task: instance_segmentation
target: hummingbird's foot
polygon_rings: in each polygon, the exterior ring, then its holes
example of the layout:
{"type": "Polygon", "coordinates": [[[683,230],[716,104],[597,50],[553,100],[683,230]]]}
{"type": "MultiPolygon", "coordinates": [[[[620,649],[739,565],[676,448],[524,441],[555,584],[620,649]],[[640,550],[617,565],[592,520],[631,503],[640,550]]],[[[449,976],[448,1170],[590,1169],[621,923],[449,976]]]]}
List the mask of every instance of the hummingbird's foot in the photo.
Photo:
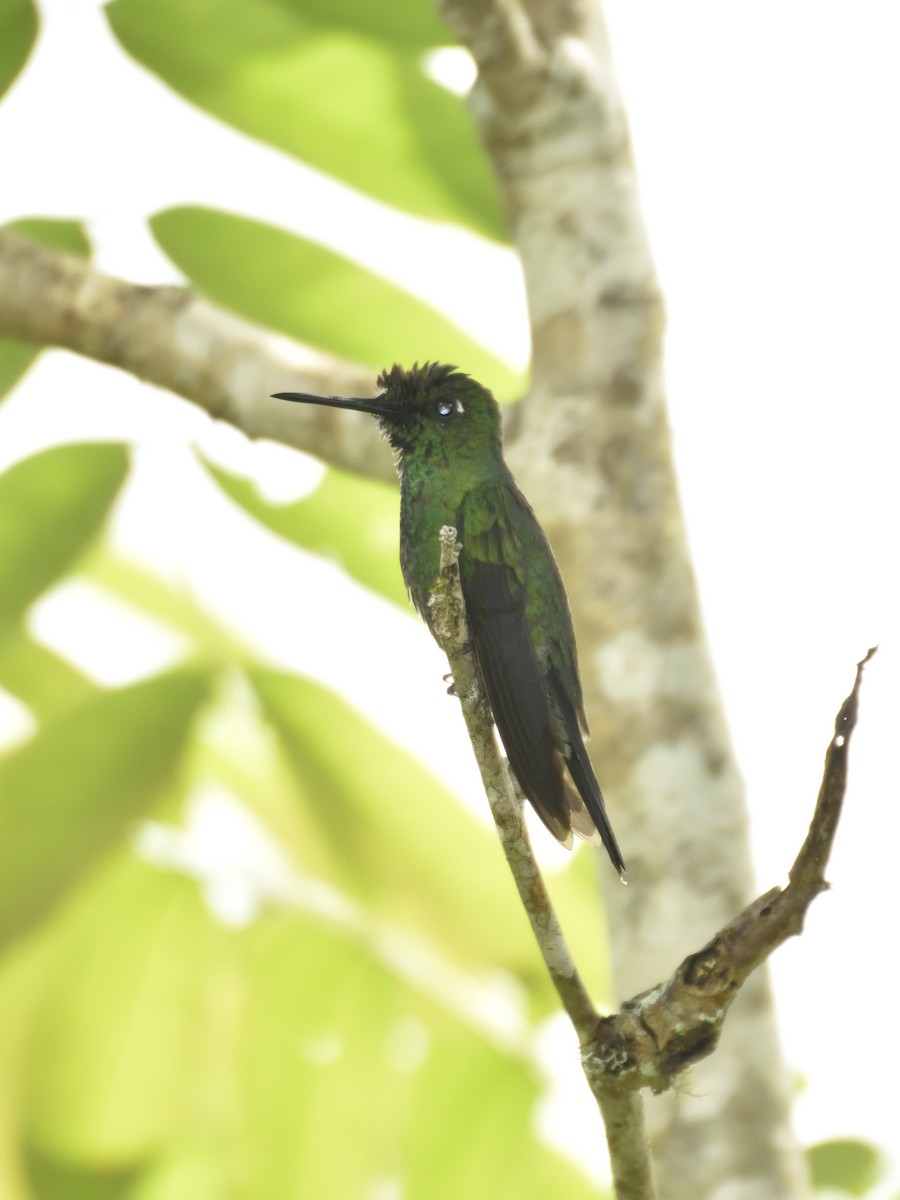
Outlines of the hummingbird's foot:
{"type": "Polygon", "coordinates": [[[448,673],[442,677],[444,682],[449,684],[446,690],[446,694],[449,696],[458,697],[458,695],[453,678],[452,673],[448,673]]]}

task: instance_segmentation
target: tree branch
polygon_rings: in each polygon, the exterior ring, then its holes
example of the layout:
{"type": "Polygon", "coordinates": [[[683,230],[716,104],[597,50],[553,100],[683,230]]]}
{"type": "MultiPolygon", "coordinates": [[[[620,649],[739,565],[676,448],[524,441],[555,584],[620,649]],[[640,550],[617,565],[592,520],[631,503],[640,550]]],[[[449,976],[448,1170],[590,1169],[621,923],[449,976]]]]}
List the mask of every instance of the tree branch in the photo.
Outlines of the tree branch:
{"type": "Polygon", "coordinates": [[[338,467],[393,482],[397,473],[374,423],[354,420],[352,414],[311,406],[287,406],[269,398],[272,392],[282,390],[338,394],[366,394],[374,389],[374,373],[295,345],[286,338],[253,326],[183,288],[138,286],[101,273],[85,260],[36,243],[8,229],[0,229],[0,335],[32,343],[60,347],[128,371],[145,381],[164,387],[201,407],[213,417],[231,423],[252,438],[269,438],[307,451],[338,467]]]}
{"type": "Polygon", "coordinates": [[[699,951],[685,958],[671,979],[628,1001],[617,1015],[600,1019],[594,1036],[583,1057],[589,1079],[596,1074],[598,1085],[666,1090],[679,1073],[714,1051],[728,1010],[748,976],[791,935],[800,934],[809,905],[828,886],[824,876],[841,811],[845,791],[850,740],[857,719],[859,691],[864,667],[876,652],[873,647],[858,664],[853,688],[837,713],[834,735],[827,750],[822,782],[809,832],[791,869],[787,888],[775,888],[756,899],[699,951]]]}
{"type": "MultiPolygon", "coordinates": [[[[455,527],[442,528],[440,570],[429,600],[436,637],[446,655],[501,844],[547,970],[579,1038],[583,1055],[588,1054],[595,1038],[599,1018],[572,957],[536,861],[522,817],[522,809],[493,733],[493,721],[472,647],[458,572],[458,557],[461,549],[455,527]]],[[[620,1200],[653,1200],[650,1163],[641,1100],[628,1089],[610,1089],[596,1084],[588,1077],[603,1115],[614,1178],[620,1200]]]]}
{"type": "Polygon", "coordinates": [[[493,733],[493,720],[472,648],[459,578],[457,530],[442,528],[440,570],[429,600],[435,634],[448,658],[457,694],[502,846],[546,967],[580,1041],[584,1072],[603,1116],[617,1200],[651,1200],[655,1195],[640,1089],[665,1092],[685,1069],[713,1053],[732,1003],[750,974],[791,935],[800,933],[808,906],[827,886],[824,876],[845,794],[849,745],[856,722],[863,668],[876,651],[871,648],[858,665],[853,688],[839,710],[826,756],[823,779],[809,832],[791,870],[787,888],[773,888],[749,905],[698,952],[688,955],[670,979],[624,1003],[617,1014],[599,1018],[572,958],[535,859],[509,773],[493,733]]]}
{"type": "Polygon", "coordinates": [[[602,1116],[610,1158],[615,1200],[655,1200],[656,1191],[649,1148],[643,1099],[637,1091],[616,1090],[594,1086],[589,1076],[588,1081],[592,1088],[602,1116]]]}
{"type": "Polygon", "coordinates": [[[550,977],[581,1041],[591,1037],[598,1016],[574,963],[533,854],[517,796],[493,734],[493,720],[472,649],[458,572],[458,557],[461,547],[456,541],[457,531],[448,525],[440,532],[441,553],[440,570],[429,600],[435,634],[449,661],[455,694],[460,698],[464,720],[471,740],[501,844],[550,977]]]}

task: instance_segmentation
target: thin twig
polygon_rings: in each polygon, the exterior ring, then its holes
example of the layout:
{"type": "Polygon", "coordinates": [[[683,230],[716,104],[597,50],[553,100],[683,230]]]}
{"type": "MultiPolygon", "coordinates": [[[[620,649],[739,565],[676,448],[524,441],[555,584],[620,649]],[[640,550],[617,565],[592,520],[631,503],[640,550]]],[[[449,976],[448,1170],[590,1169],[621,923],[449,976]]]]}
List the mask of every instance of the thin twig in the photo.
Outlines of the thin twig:
{"type": "Polygon", "coordinates": [[[638,1092],[623,1092],[600,1088],[594,1092],[603,1120],[609,1153],[616,1200],[654,1200],[656,1193],[646,1128],[643,1098],[638,1092]]]}
{"type": "Polygon", "coordinates": [[[858,717],[858,694],[864,668],[878,650],[873,646],[858,664],[853,689],[842,705],[836,717],[834,735],[826,753],[825,768],[816,807],[807,837],[789,873],[789,891],[813,894],[827,887],[824,874],[841,811],[846,782],[849,744],[858,717]]]}
{"type": "MultiPolygon", "coordinates": [[[[459,545],[455,528],[445,526],[440,535],[441,555],[439,576],[432,590],[430,600],[433,628],[447,657],[501,844],[548,972],[578,1036],[584,1055],[594,1039],[599,1018],[571,955],[532,850],[513,785],[493,733],[493,721],[471,644],[458,570],[459,545]]],[[[653,1200],[654,1193],[641,1097],[630,1089],[609,1088],[605,1080],[587,1075],[603,1117],[618,1200],[653,1200]]]]}
{"type": "Polygon", "coordinates": [[[845,791],[849,745],[856,720],[863,669],[876,651],[871,648],[858,664],[853,688],[837,714],[834,735],[827,750],[822,782],[809,832],[790,872],[788,887],[772,889],[750,904],[699,951],[685,958],[671,978],[627,1002],[615,1016],[600,1019],[592,1043],[582,1054],[586,1072],[603,1088],[616,1079],[622,1088],[666,1090],[680,1072],[714,1051],[730,1006],[747,977],[787,938],[801,932],[808,905],[828,886],[823,876],[833,843],[845,791]]]}
{"type": "Polygon", "coordinates": [[[455,528],[445,526],[440,535],[441,561],[439,576],[432,590],[430,601],[434,630],[447,657],[467,727],[505,855],[550,977],[582,1043],[593,1035],[598,1016],[572,958],[536,862],[522,817],[521,808],[493,733],[493,721],[471,645],[458,572],[459,545],[455,528]]]}

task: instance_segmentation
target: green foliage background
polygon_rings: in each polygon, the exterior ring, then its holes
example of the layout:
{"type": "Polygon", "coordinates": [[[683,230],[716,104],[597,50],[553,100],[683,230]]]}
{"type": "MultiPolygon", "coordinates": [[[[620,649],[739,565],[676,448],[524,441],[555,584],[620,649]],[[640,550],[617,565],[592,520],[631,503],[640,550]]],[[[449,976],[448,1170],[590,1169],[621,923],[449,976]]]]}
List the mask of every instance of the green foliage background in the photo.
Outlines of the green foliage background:
{"type": "MultiPolygon", "coordinates": [[[[534,1137],[534,1108],[543,1090],[527,1029],[554,1009],[493,837],[432,776],[326,687],[264,665],[181,592],[118,558],[105,531],[131,475],[128,446],[84,443],[55,448],[15,463],[0,478],[0,686],[28,707],[36,723],[32,736],[0,757],[0,1194],[4,1200],[367,1197],[395,1184],[405,1197],[592,1195],[596,1188],[534,1137]],[[142,818],[181,828],[196,788],[217,785],[240,798],[278,840],[284,868],[258,918],[239,930],[221,925],[204,901],[201,881],[152,865],[134,849],[142,818]],[[181,667],[122,688],[103,689],[31,635],[27,619],[32,605],[58,583],[81,577],[176,630],[190,648],[181,667]],[[518,988],[527,1014],[525,1029],[499,1039],[442,980],[446,971],[464,987],[518,988]],[[236,747],[220,731],[237,725],[249,732],[236,747]]],[[[398,208],[503,238],[496,194],[464,106],[423,72],[423,54],[450,40],[427,4],[117,0],[106,9],[111,28],[127,52],[197,106],[398,208]]],[[[156,214],[149,225],[157,243],[191,282],[222,306],[314,345],[375,366],[428,354],[465,363],[509,397],[522,385],[513,372],[427,305],[330,250],[241,215],[184,205],[156,214]]],[[[330,471],[312,495],[290,506],[269,505],[247,481],[199,459],[196,467],[258,523],[299,546],[339,558],[348,574],[398,605],[407,606],[396,560],[397,497],[394,490],[330,471]]],[[[602,996],[601,914],[586,858],[560,883],[561,901],[602,996]]],[[[2,2],[0,80],[7,85],[25,65],[38,22],[30,4],[2,2]]],[[[80,224],[29,216],[19,230],[78,254],[92,250],[80,224]]],[[[33,347],[0,343],[0,387],[6,396],[37,355],[33,347]]]]}
{"type": "MultiPolygon", "coordinates": [[[[17,463],[0,476],[0,685],[32,712],[36,730],[0,758],[0,1193],[4,1200],[277,1200],[304,1196],[417,1199],[587,1197],[599,1190],[535,1137],[534,1112],[543,1089],[530,1038],[554,1004],[494,840],[429,773],[323,686],[264,665],[175,588],[119,559],[104,533],[131,472],[127,445],[82,443],[49,450],[17,463]],[[243,929],[228,928],[214,918],[196,878],[152,865],[134,850],[142,818],[180,827],[196,789],[217,784],[237,796],[277,839],[284,865],[258,918],[243,929]],[[125,688],[103,689],[30,635],[28,610],[49,589],[70,578],[87,578],[181,634],[190,648],[182,666],[125,688]],[[444,981],[448,973],[481,988],[489,978],[522,997],[526,1028],[499,1039],[444,981]],[[221,729],[238,725],[253,734],[230,742],[221,729]]],[[[195,106],[411,215],[454,222],[495,240],[504,237],[496,191],[463,103],[426,76],[422,56],[451,40],[425,0],[112,0],[106,18],[126,52],[195,106]]],[[[373,366],[423,356],[461,362],[509,398],[523,380],[423,302],[329,250],[241,215],[183,204],[153,216],[151,234],[188,280],[218,303],[283,333],[373,366]]],[[[349,575],[397,604],[406,604],[395,556],[397,500],[391,489],[329,471],[313,496],[290,506],[273,506],[219,465],[198,461],[197,468],[263,527],[306,549],[338,556],[349,575]]],[[[555,884],[563,921],[599,1002],[608,993],[596,886],[585,854],[555,884]]],[[[25,67],[39,22],[29,0],[0,0],[0,91],[25,67]]],[[[817,1180],[860,1195],[875,1169],[866,1148],[853,1144],[845,1152],[817,1151],[817,1180]]],[[[22,231],[73,252],[91,253],[80,224],[22,217],[22,231]]],[[[36,350],[0,341],[0,399],[28,369],[36,350]]]]}

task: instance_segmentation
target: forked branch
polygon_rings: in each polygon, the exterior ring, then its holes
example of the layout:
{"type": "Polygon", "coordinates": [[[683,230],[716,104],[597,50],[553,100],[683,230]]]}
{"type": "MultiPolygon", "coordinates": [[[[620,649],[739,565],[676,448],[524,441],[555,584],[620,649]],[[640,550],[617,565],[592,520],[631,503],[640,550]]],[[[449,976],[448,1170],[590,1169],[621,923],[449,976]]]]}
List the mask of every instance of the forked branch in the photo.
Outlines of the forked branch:
{"type": "Polygon", "coordinates": [[[647,1200],[655,1195],[639,1089],[666,1090],[686,1068],[710,1054],[716,1047],[727,1012],[744,981],[786,938],[801,931],[809,903],[828,886],[824,876],[844,798],[850,739],[856,723],[863,667],[875,652],[872,648],[858,665],[854,687],[837,714],[834,735],[827,750],[822,783],[809,832],[789,874],[786,888],[773,888],[747,907],[703,948],[685,959],[671,978],[625,1003],[617,1014],[601,1017],[595,1010],[570,953],[531,848],[512,781],[493,734],[492,719],[472,650],[459,580],[457,530],[446,526],[441,532],[441,567],[430,599],[434,629],[447,657],[503,849],[548,971],[579,1037],[585,1074],[603,1116],[618,1200],[647,1200]]]}

